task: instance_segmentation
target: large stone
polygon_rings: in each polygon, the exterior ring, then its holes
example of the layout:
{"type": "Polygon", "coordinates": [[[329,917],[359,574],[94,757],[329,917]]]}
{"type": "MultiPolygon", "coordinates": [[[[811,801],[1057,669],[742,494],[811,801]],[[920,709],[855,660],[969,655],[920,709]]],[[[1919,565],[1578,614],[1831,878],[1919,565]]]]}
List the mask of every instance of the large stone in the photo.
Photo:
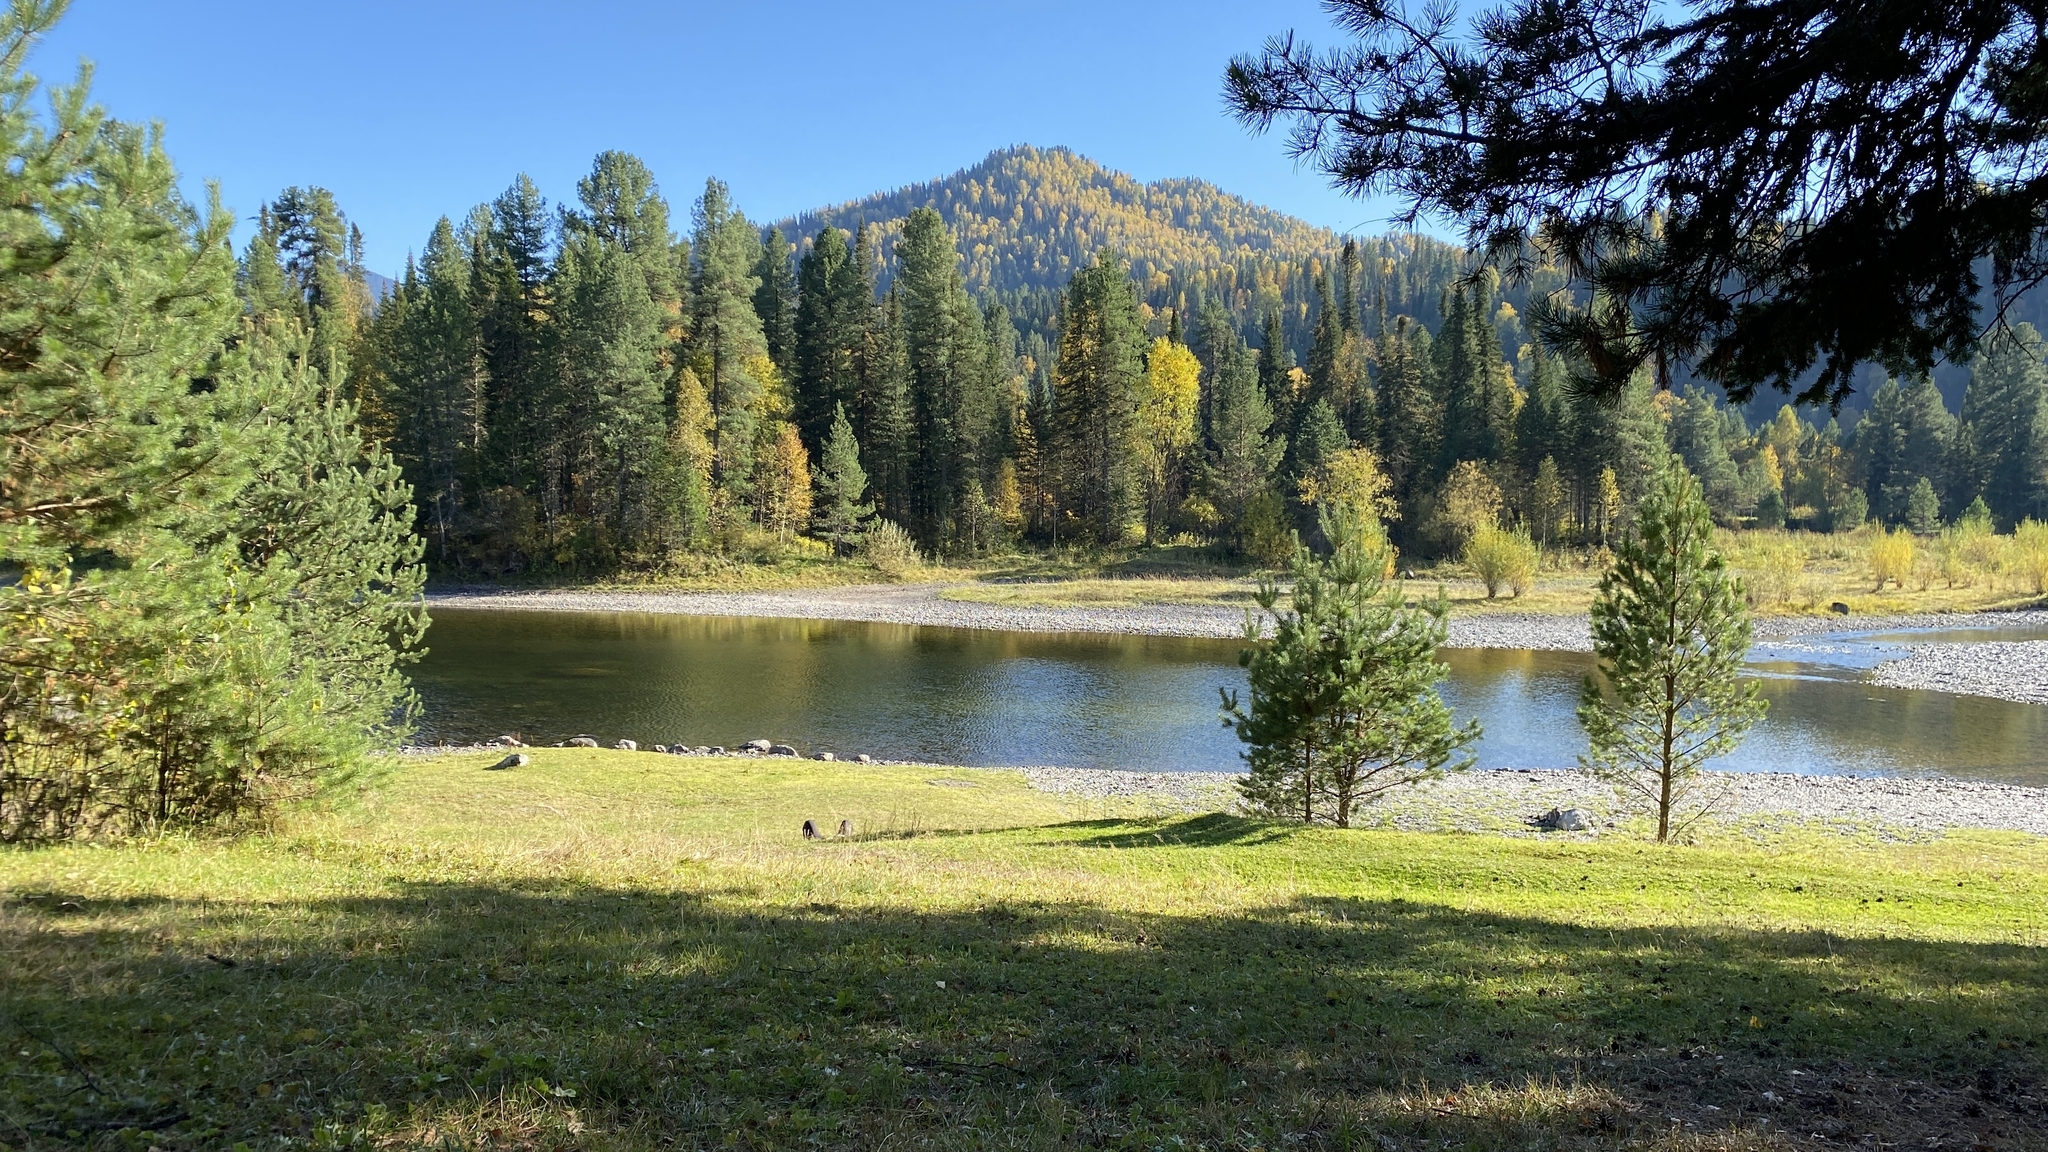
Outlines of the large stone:
{"type": "Polygon", "coordinates": [[[873,759],[871,755],[862,753],[856,756],[856,762],[863,764],[873,764],[873,759]]]}
{"type": "Polygon", "coordinates": [[[586,734],[572,737],[562,742],[557,746],[564,747],[589,748],[596,748],[600,746],[598,740],[594,737],[586,734]]]}
{"type": "Polygon", "coordinates": [[[507,735],[502,735],[493,742],[499,746],[512,747],[523,747],[524,745],[518,736],[509,734],[507,735]]]}
{"type": "Polygon", "coordinates": [[[1554,808],[1537,818],[1534,823],[1537,828],[1547,831],[1592,831],[1595,827],[1592,814],[1583,809],[1574,807],[1563,809],[1554,808]]]}
{"type": "Polygon", "coordinates": [[[637,751],[638,747],[635,741],[628,739],[619,739],[613,746],[614,750],[637,751]]]}
{"type": "Polygon", "coordinates": [[[754,739],[742,745],[742,750],[751,752],[766,753],[770,752],[774,745],[772,741],[765,739],[754,739]]]}
{"type": "Polygon", "coordinates": [[[816,759],[825,762],[831,762],[836,761],[835,753],[829,752],[821,752],[817,754],[816,759]]]}
{"type": "Polygon", "coordinates": [[[792,746],[785,744],[773,744],[768,751],[771,755],[793,757],[800,757],[800,753],[792,746]]]}
{"type": "Polygon", "coordinates": [[[507,755],[495,763],[488,766],[486,770],[501,770],[527,766],[530,762],[530,758],[522,753],[513,753],[507,755]]]}

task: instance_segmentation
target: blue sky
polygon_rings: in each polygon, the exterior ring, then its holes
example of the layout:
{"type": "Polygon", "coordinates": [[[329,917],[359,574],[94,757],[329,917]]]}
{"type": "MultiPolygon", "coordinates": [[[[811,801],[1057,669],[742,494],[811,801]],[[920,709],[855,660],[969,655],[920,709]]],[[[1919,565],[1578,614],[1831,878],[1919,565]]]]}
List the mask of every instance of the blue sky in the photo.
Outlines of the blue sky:
{"type": "Polygon", "coordinates": [[[1333,32],[1313,0],[1247,4],[1205,0],[1042,0],[1038,3],[663,3],[629,0],[539,3],[522,0],[354,0],[348,4],[237,0],[77,0],[30,66],[49,80],[68,79],[80,57],[96,62],[95,96],[121,119],[165,121],[169,147],[192,189],[218,179],[227,204],[244,217],[286,184],[326,185],[366,233],[370,267],[394,275],[441,214],[458,216],[528,171],[552,200],[568,197],[597,150],[626,149],[646,159],[682,220],[708,174],[725,179],[748,215],[763,220],[946,174],[1008,144],[1065,145],[1144,180],[1189,175],[1336,230],[1381,232],[1386,210],[1349,200],[1287,157],[1280,136],[1253,137],[1222,112],[1220,76],[1228,58],[1292,27],[1321,42],[1333,32]]]}

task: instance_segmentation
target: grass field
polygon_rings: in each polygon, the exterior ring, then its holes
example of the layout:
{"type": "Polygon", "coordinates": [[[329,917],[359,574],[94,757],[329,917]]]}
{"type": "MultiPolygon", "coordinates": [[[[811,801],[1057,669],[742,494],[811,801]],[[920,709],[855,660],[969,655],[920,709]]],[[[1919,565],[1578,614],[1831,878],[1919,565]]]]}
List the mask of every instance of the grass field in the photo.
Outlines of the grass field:
{"type": "Polygon", "coordinates": [[[2048,1146],[2042,1081],[2048,1024],[2048,841],[1981,833],[1910,845],[1839,836],[1662,848],[1623,838],[1537,842],[1475,836],[1307,830],[1214,815],[1160,815],[1037,794],[1013,774],[541,749],[527,768],[491,774],[485,754],[407,762],[363,792],[249,838],[0,853],[0,1145],[10,1148],[718,1148],[1519,1149],[2048,1146]]]}

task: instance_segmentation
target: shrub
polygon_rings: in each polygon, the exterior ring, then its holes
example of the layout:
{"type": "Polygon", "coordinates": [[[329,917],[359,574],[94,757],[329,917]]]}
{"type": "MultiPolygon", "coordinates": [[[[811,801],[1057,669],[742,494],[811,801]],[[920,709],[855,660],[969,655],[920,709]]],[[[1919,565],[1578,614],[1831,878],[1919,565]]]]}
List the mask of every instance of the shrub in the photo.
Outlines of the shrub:
{"type": "Polygon", "coordinates": [[[1509,531],[1491,527],[1480,527],[1472,534],[1463,551],[1462,558],[1486,586],[1488,598],[1494,598],[1502,587],[1509,587],[1517,598],[1527,592],[1532,583],[1538,567],[1539,551],[1525,531],[1509,531]]]}
{"type": "Polygon", "coordinates": [[[2014,531],[2009,549],[2012,565],[2024,587],[2030,587],[2036,595],[2048,593],[2048,524],[2030,518],[2021,522],[2014,531]]]}
{"type": "Polygon", "coordinates": [[[1912,534],[1904,529],[1885,529],[1877,526],[1871,533],[1868,554],[1868,563],[1878,591],[1882,591],[1888,581],[1903,589],[1903,581],[1912,572],[1916,549],[1912,534]]]}
{"type": "Polygon", "coordinates": [[[1799,588],[1807,559],[1804,548],[1791,539],[1782,538],[1774,539],[1764,538],[1748,541],[1736,566],[1742,574],[1746,600],[1753,606],[1772,606],[1788,602],[1799,588]]]}
{"type": "Polygon", "coordinates": [[[862,535],[859,556],[891,580],[901,580],[921,570],[924,566],[924,558],[909,533],[892,521],[880,519],[862,535]]]}

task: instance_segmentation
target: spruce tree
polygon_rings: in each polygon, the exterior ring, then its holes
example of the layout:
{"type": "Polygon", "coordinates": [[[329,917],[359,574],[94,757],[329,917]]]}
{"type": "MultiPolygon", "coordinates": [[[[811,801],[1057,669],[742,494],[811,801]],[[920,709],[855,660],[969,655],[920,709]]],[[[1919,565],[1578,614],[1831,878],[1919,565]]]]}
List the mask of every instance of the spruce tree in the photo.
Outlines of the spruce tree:
{"type": "Polygon", "coordinates": [[[419,268],[410,270],[378,318],[384,367],[382,404],[396,417],[395,455],[411,485],[432,561],[446,571],[466,567],[472,509],[483,488],[482,463],[489,455],[485,360],[472,297],[472,269],[451,222],[443,216],[429,237],[419,268]]]}
{"type": "Polygon", "coordinates": [[[661,557],[673,542],[675,511],[666,501],[673,466],[665,416],[660,357],[664,344],[661,311],[646,289],[644,266],[620,245],[594,232],[572,235],[562,248],[557,270],[560,341],[577,509],[583,514],[586,548],[601,566],[661,557]]]}
{"type": "Polygon", "coordinates": [[[1741,587],[1714,546],[1713,523],[1696,478],[1673,461],[1660,468],[1627,532],[1616,546],[1614,565],[1601,580],[1590,618],[1600,677],[1586,676],[1577,713],[1591,746],[1581,763],[1655,814],[1660,843],[1705,809],[1696,796],[1705,762],[1732,749],[1766,710],[1755,683],[1739,680],[1750,639],[1749,615],[1741,587]]]}
{"type": "Polygon", "coordinates": [[[866,499],[868,479],[860,461],[860,447],[842,406],[837,406],[829,432],[825,440],[815,483],[818,495],[814,505],[817,535],[832,545],[840,555],[849,554],[875,512],[875,505],[866,499]]]}
{"type": "Polygon", "coordinates": [[[985,438],[992,429],[996,406],[985,344],[986,334],[980,311],[964,290],[954,238],[935,209],[918,208],[907,219],[896,250],[906,374],[913,429],[910,488],[915,533],[928,547],[945,543],[957,502],[970,479],[978,482],[985,438]]]}
{"type": "Polygon", "coordinates": [[[2048,518],[2048,371],[2042,339],[2032,325],[2021,322],[2009,331],[1992,331],[1982,340],[1963,399],[1961,426],[1957,436],[1961,503],[1981,495],[1998,520],[2009,525],[2029,517],[2048,518]]]}
{"type": "Polygon", "coordinates": [[[767,345],[753,301],[760,244],[752,225],[732,206],[725,184],[711,178],[696,206],[692,254],[695,262],[691,284],[694,311],[688,347],[690,366],[706,390],[713,416],[713,483],[729,501],[744,501],[750,492],[757,427],[755,404],[761,392],[760,363],[767,361],[767,345]]]}
{"type": "Polygon", "coordinates": [[[753,273],[759,282],[754,295],[755,311],[760,321],[769,358],[786,377],[792,372],[795,341],[794,328],[798,291],[791,263],[791,246],[779,228],[771,228],[762,245],[759,260],[753,273]]]}
{"type": "Polygon", "coordinates": [[[1721,415],[1711,396],[1696,386],[1688,389],[1676,408],[1671,431],[1673,449],[1700,481],[1704,498],[1712,511],[1725,522],[1734,520],[1740,510],[1740,475],[1724,439],[1721,415]]]}
{"type": "Polygon", "coordinates": [[[1261,343],[1256,364],[1258,384],[1282,432],[1292,427],[1296,400],[1292,378],[1295,360],[1286,336],[1282,317],[1278,309],[1266,311],[1261,335],[1261,343]]]}
{"type": "Polygon", "coordinates": [[[559,491],[563,452],[558,362],[550,350],[551,219],[548,205],[530,178],[523,174],[490,205],[489,226],[473,259],[471,299],[486,384],[486,434],[491,446],[480,469],[486,488],[483,526],[492,534],[483,554],[499,569],[514,569],[532,561],[531,551],[546,545],[546,530],[535,536],[535,510],[560,504],[542,499],[547,490],[559,491]]]}
{"type": "Polygon", "coordinates": [[[797,305],[792,321],[791,379],[794,393],[796,422],[808,445],[820,449],[831,428],[834,411],[846,405],[861,413],[858,367],[873,299],[872,289],[849,252],[844,233],[829,226],[821,230],[799,264],[797,305]]]}
{"type": "Polygon", "coordinates": [[[1055,450],[1060,459],[1063,478],[1059,515],[1073,517],[1102,543],[1115,543],[1140,520],[1140,480],[1130,448],[1142,374],[1143,332],[1135,289],[1120,258],[1104,251],[1087,267],[1075,273],[1062,300],[1060,344],[1055,374],[1055,450]]]}
{"type": "Polygon", "coordinates": [[[1201,484],[1234,548],[1245,548],[1245,511],[1260,494],[1270,492],[1272,479],[1287,445],[1277,436],[1269,435],[1276,420],[1257,378],[1254,354],[1234,336],[1213,354],[1217,362],[1210,366],[1213,378],[1212,421],[1200,469],[1201,484]]]}
{"type": "Polygon", "coordinates": [[[1334,548],[1327,560],[1298,545],[1292,559],[1288,609],[1279,608],[1280,588],[1271,578],[1262,582],[1257,603],[1272,623],[1272,637],[1264,638],[1265,620],[1248,612],[1241,663],[1248,669],[1248,700],[1223,690],[1223,718],[1245,744],[1248,773],[1240,788],[1249,805],[1275,816],[1348,827],[1357,808],[1385,792],[1471,767],[1474,759],[1466,749],[1480,737],[1477,722],[1459,728],[1435,687],[1449,670],[1434,657],[1446,634],[1444,598],[1407,608],[1401,588],[1385,583],[1392,556],[1360,511],[1340,502],[1325,511],[1320,527],[1334,548]]]}

